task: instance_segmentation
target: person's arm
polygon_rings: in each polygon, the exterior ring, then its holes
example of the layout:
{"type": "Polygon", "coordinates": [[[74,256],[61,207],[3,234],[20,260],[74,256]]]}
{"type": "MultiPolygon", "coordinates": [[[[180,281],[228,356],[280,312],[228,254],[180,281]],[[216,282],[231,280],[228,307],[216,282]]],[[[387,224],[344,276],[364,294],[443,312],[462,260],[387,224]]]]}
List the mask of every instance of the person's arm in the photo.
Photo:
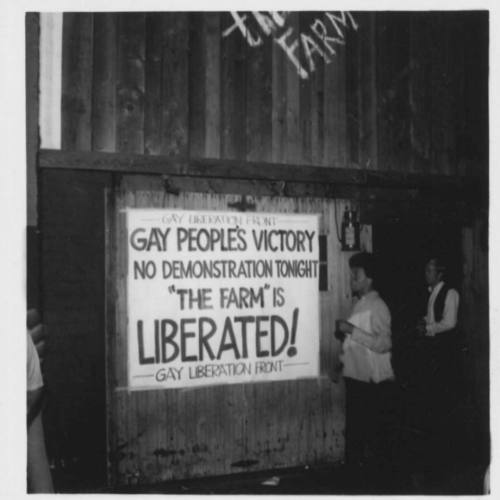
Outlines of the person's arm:
{"type": "Polygon", "coordinates": [[[44,395],[44,391],[43,387],[36,389],[27,391],[27,422],[28,428],[33,421],[41,412],[43,405],[44,395]]]}
{"type": "Polygon", "coordinates": [[[28,333],[27,338],[27,422],[29,426],[37,415],[40,413],[42,407],[43,397],[43,382],[38,355],[30,335],[28,333]]]}
{"type": "Polygon", "coordinates": [[[41,318],[39,312],[35,309],[29,309],[27,315],[27,328],[36,349],[40,362],[41,364],[44,358],[45,350],[46,331],[41,322],[41,318]]]}
{"type": "Polygon", "coordinates": [[[42,419],[41,415],[38,414],[28,429],[27,442],[27,467],[28,493],[54,493],[54,489],[51,474],[45,443],[42,419]]]}
{"type": "Polygon", "coordinates": [[[459,296],[457,290],[450,289],[447,293],[445,300],[443,315],[441,321],[427,324],[426,329],[426,336],[434,336],[439,333],[453,329],[457,325],[457,320],[459,301],[459,296]]]}
{"type": "Polygon", "coordinates": [[[389,310],[383,302],[376,302],[371,312],[371,325],[372,333],[366,331],[358,327],[354,326],[352,330],[352,340],[360,344],[377,353],[384,353],[390,351],[392,346],[391,337],[391,318],[389,310]]]}

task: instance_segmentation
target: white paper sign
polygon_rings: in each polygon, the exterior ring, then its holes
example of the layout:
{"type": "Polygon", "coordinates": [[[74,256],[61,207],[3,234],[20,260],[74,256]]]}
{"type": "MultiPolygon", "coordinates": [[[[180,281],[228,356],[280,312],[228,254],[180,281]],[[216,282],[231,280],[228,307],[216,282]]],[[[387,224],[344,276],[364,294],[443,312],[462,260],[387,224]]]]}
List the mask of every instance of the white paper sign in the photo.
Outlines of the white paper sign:
{"type": "Polygon", "coordinates": [[[284,380],[318,376],[319,366],[318,215],[245,213],[156,209],[128,209],[127,214],[127,238],[128,376],[130,389],[162,389],[209,385],[284,380]]]}

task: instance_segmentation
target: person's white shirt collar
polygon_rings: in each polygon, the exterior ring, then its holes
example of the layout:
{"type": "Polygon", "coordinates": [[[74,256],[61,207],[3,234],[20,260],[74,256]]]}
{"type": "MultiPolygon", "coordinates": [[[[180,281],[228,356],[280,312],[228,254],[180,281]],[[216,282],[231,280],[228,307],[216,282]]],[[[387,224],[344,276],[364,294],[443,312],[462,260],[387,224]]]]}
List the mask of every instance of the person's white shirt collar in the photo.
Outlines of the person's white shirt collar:
{"type": "Polygon", "coordinates": [[[443,281],[439,281],[434,287],[430,286],[428,288],[429,293],[433,294],[437,294],[440,290],[444,284],[444,282],[443,281]]]}

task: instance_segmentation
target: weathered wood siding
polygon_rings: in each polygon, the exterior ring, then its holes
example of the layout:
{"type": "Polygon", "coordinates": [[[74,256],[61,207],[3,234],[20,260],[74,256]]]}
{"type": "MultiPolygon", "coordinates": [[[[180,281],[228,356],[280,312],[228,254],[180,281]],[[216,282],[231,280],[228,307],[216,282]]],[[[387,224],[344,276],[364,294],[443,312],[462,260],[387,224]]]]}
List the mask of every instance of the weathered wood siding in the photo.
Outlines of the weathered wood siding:
{"type": "MultiPolygon", "coordinates": [[[[488,146],[488,16],[486,12],[410,13],[354,13],[360,29],[347,31],[346,44],[328,66],[317,60],[317,67],[308,80],[301,80],[282,50],[267,38],[262,46],[251,49],[238,31],[223,39],[220,33],[233,23],[229,13],[103,13],[64,13],[61,110],[62,148],[69,151],[130,153],[239,160],[243,169],[247,160],[394,172],[478,176],[487,184],[488,146]]],[[[39,221],[42,243],[41,306],[50,339],[46,364],[49,399],[47,425],[52,456],[71,465],[87,480],[99,478],[105,468],[104,319],[104,192],[117,184],[120,174],[74,171],[42,170],[39,186],[39,221]]],[[[335,389],[329,394],[323,381],[308,395],[310,381],[298,384],[304,397],[297,405],[316,409],[309,429],[286,448],[288,456],[303,460],[339,456],[317,437],[329,405],[342,406],[341,394],[335,389]],[[305,438],[318,445],[305,446],[305,438]]],[[[416,200],[423,199],[418,191],[394,188],[386,190],[368,189],[361,216],[386,221],[399,217],[404,222],[416,200]]],[[[259,388],[229,389],[240,414],[230,418],[233,434],[253,427],[258,417],[252,404],[258,397],[273,404],[269,412],[287,416],[269,394],[262,395],[259,388]],[[249,422],[242,417],[245,403],[249,422]]],[[[234,461],[260,449],[259,466],[267,464],[265,450],[278,448],[261,441],[278,435],[279,429],[257,431],[260,441],[222,444],[233,448],[216,451],[234,461]]],[[[467,276],[464,310],[486,310],[487,284],[477,264],[467,276]]],[[[474,363],[475,378],[482,381],[487,370],[487,323],[480,333],[469,337],[480,355],[474,363]]],[[[487,262],[478,249],[477,230],[464,229],[464,253],[467,262],[487,262]]],[[[198,183],[200,192],[217,191],[221,179],[199,179],[192,181],[174,180],[181,190],[198,183]]],[[[179,409],[168,407],[174,421],[204,402],[184,394],[179,409]]],[[[331,201],[260,201],[278,209],[288,203],[317,205],[331,218],[331,201]]],[[[295,13],[291,19],[294,30],[308,26],[317,13],[295,13]]],[[[224,182],[224,193],[253,188],[252,180],[224,182]]],[[[338,288],[324,295],[337,307],[344,302],[345,283],[338,288]]],[[[165,437],[159,450],[188,450],[184,436],[172,436],[177,446],[168,448],[165,437]]],[[[279,182],[258,184],[270,195],[284,195],[279,182]]],[[[342,198],[359,198],[359,191],[352,185],[342,198]]],[[[200,437],[204,423],[195,419],[201,430],[187,427],[186,432],[200,437]]],[[[191,465],[206,456],[190,448],[191,465]]],[[[335,352],[326,338],[322,344],[326,358],[335,352]]],[[[132,436],[132,424],[142,429],[141,420],[122,423],[132,436]]],[[[212,398],[222,402],[225,388],[216,388],[212,398]]],[[[299,427],[302,421],[295,413],[286,425],[299,427]]],[[[440,210],[425,211],[421,218],[440,217],[440,210]]],[[[196,204],[209,206],[209,197],[198,194],[196,204]]],[[[125,459],[132,471],[140,468],[134,457],[125,459]]],[[[147,458],[155,448],[141,440],[147,458]]],[[[426,194],[439,205],[440,197],[427,188],[426,194]]],[[[470,216],[484,226],[471,203],[470,216]]],[[[222,460],[218,470],[237,470],[222,460]]],[[[296,189],[300,196],[308,196],[306,184],[296,189]]],[[[158,463],[174,460],[172,454],[162,458],[159,451],[158,463]]],[[[217,446],[215,437],[204,444],[212,450],[217,446]]],[[[133,399],[132,403],[143,417],[140,400],[133,399]]],[[[342,438],[329,432],[329,443],[342,438]]],[[[146,420],[156,433],[159,424],[146,420]]],[[[297,398],[290,387],[286,399],[297,398]]],[[[38,140],[33,130],[30,135],[34,144],[38,140]]],[[[447,204],[441,214],[451,213],[447,204]]],[[[172,403],[167,395],[161,404],[172,403]]],[[[338,429],[336,419],[329,430],[338,429]]],[[[223,430],[213,428],[214,437],[223,430]]]]}
{"type": "MultiPolygon", "coordinates": [[[[127,391],[126,276],[116,272],[125,267],[127,235],[123,207],[164,207],[190,209],[228,210],[229,203],[240,200],[240,196],[197,193],[166,194],[159,179],[125,177],[116,194],[116,204],[109,212],[108,271],[111,324],[108,334],[108,366],[109,439],[112,480],[119,483],[151,482],[188,477],[202,476],[340,460],[343,455],[343,386],[335,380],[340,344],[333,336],[334,321],[348,312],[351,302],[348,274],[348,259],[351,254],[341,251],[335,228],[334,216],[338,217],[344,201],[304,198],[252,197],[257,212],[320,213],[320,234],[327,234],[328,291],[321,292],[320,375],[319,379],[246,384],[187,389],[133,392],[127,391]]],[[[371,248],[371,234],[368,228],[363,233],[364,248],[371,248]]]]}
{"type": "MultiPolygon", "coordinates": [[[[131,151],[147,154],[190,155],[196,157],[223,158],[359,168],[454,174],[463,173],[462,158],[457,155],[464,132],[471,143],[479,142],[480,131],[464,129],[464,119],[475,112],[463,91],[471,79],[463,54],[469,52],[477,29],[488,17],[478,12],[476,21],[466,20],[463,13],[354,12],[358,29],[345,29],[346,45],[338,45],[329,65],[316,55],[315,69],[306,80],[302,79],[282,49],[269,37],[263,37],[262,46],[250,47],[237,29],[225,38],[221,33],[234,23],[229,13],[172,13],[68,13],[64,15],[62,73],[62,148],[81,151],[131,151]]],[[[286,20],[296,34],[307,31],[317,17],[327,23],[322,12],[295,12],[286,20]]],[[[300,47],[297,53],[302,64],[308,66],[300,47]]],[[[472,61],[471,75],[481,62],[472,61]]]]}
{"type": "Polygon", "coordinates": [[[40,190],[43,209],[40,215],[42,226],[41,265],[41,295],[40,306],[48,336],[44,370],[45,383],[48,393],[45,426],[49,454],[59,466],[69,470],[81,468],[84,482],[93,481],[103,484],[105,480],[104,472],[106,443],[105,424],[104,306],[105,246],[104,217],[104,191],[111,181],[111,174],[75,173],[69,170],[64,172],[47,172],[41,177],[40,190]]]}

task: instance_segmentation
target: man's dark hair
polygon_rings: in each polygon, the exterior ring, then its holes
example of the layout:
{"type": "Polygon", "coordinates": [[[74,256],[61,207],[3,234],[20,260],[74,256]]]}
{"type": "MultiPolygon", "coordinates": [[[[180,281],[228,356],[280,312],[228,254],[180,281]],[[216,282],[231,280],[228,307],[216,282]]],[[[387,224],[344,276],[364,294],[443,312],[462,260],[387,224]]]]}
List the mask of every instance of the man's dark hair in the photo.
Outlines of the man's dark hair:
{"type": "Polygon", "coordinates": [[[435,255],[431,255],[427,262],[433,262],[438,272],[441,273],[443,278],[446,276],[447,267],[446,262],[443,256],[435,255]]]}
{"type": "Polygon", "coordinates": [[[365,271],[366,276],[370,278],[375,282],[376,278],[376,267],[375,260],[373,254],[365,252],[355,254],[349,258],[349,263],[350,268],[361,268],[365,271]]]}

